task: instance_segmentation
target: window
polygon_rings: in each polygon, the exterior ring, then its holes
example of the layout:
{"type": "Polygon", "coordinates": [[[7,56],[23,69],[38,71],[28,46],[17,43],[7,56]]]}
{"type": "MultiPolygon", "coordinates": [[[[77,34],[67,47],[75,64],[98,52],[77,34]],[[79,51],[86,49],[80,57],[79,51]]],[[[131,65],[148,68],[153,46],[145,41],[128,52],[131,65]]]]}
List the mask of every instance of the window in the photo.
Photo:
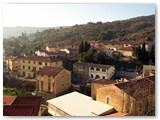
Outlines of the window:
{"type": "Polygon", "coordinates": [[[25,66],[23,64],[23,69],[25,69],[25,66]]]}
{"type": "Polygon", "coordinates": [[[28,66],[28,70],[30,70],[30,66],[28,66]]]}
{"type": "Polygon", "coordinates": [[[36,70],[36,67],[33,67],[33,72],[37,71],[36,70]]]}
{"type": "Polygon", "coordinates": [[[30,61],[27,62],[30,63],[30,61]]]}
{"type": "Polygon", "coordinates": [[[109,96],[107,96],[106,99],[106,103],[109,104],[110,100],[109,96]]]}
{"type": "Polygon", "coordinates": [[[105,76],[103,76],[103,79],[105,79],[105,76]]]}
{"type": "Polygon", "coordinates": [[[47,66],[47,62],[45,62],[46,67],[47,66]]]}
{"type": "Polygon", "coordinates": [[[96,71],[100,71],[100,69],[98,68],[96,68],[96,71]]]}
{"type": "Polygon", "coordinates": [[[93,74],[91,74],[91,78],[93,78],[93,74]]]}
{"type": "Polygon", "coordinates": [[[106,72],[106,70],[104,69],[102,69],[102,72],[106,72]]]}
{"type": "Polygon", "coordinates": [[[42,62],[39,62],[39,65],[42,65],[42,62]]]}
{"type": "Polygon", "coordinates": [[[43,81],[41,81],[41,89],[43,92],[43,81]]]}
{"type": "Polygon", "coordinates": [[[25,62],[23,59],[23,64],[25,62]]]}
{"type": "Polygon", "coordinates": [[[39,67],[39,70],[41,70],[41,67],[39,67]]]}
{"type": "Polygon", "coordinates": [[[92,67],[89,69],[94,70],[94,68],[92,67]]]}
{"type": "Polygon", "coordinates": [[[51,89],[51,81],[52,80],[48,79],[48,91],[52,90],[51,89]]]}
{"type": "Polygon", "coordinates": [[[35,60],[34,63],[35,65],[35,60]]]}

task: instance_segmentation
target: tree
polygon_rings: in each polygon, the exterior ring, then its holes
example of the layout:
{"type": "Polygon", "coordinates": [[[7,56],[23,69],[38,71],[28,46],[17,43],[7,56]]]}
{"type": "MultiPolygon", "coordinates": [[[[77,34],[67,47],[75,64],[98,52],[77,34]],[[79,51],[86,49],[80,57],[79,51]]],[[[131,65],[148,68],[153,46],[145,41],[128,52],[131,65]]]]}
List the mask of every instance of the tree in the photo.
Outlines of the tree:
{"type": "Polygon", "coordinates": [[[79,47],[79,54],[84,52],[84,45],[83,41],[82,41],[79,47]]]}
{"type": "Polygon", "coordinates": [[[84,52],[85,52],[89,51],[90,47],[90,45],[86,40],[84,47],[84,52]]]}
{"type": "Polygon", "coordinates": [[[150,52],[150,59],[153,65],[155,65],[155,46],[153,45],[150,52]]]}
{"type": "Polygon", "coordinates": [[[90,49],[89,51],[84,54],[82,54],[81,59],[81,61],[86,62],[93,62],[94,57],[94,53],[95,55],[97,51],[96,49],[90,49]]]}
{"type": "Polygon", "coordinates": [[[149,55],[147,51],[146,52],[145,41],[142,46],[142,58],[141,59],[143,64],[149,64],[149,55]]]}
{"type": "Polygon", "coordinates": [[[93,58],[94,63],[105,64],[106,63],[106,59],[107,57],[105,53],[103,52],[97,52],[94,56],[94,60],[93,58]]]}
{"type": "Polygon", "coordinates": [[[145,42],[144,42],[141,48],[140,45],[136,51],[137,58],[139,59],[142,64],[149,64],[150,58],[150,56],[148,52],[146,51],[145,42]]]}

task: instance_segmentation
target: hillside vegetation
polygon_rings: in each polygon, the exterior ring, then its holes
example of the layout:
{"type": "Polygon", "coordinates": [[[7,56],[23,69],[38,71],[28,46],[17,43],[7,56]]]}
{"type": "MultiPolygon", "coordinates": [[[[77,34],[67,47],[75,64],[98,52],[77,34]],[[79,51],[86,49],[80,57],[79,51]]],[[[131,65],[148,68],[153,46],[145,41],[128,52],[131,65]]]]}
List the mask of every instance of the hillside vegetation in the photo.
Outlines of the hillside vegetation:
{"type": "Polygon", "coordinates": [[[108,22],[103,23],[101,22],[95,22],[97,23],[90,22],[86,24],[78,25],[79,24],[69,27],[61,27],[58,29],[51,29],[45,30],[42,32],[36,32],[34,36],[34,41],[29,40],[29,38],[27,34],[22,33],[22,35],[18,37],[14,37],[6,39],[4,39],[4,48],[13,47],[17,52],[21,51],[22,52],[28,52],[28,53],[35,50],[35,48],[43,48],[48,45],[53,46],[56,44],[65,44],[67,43],[78,44],[82,41],[95,40],[105,41],[116,40],[155,40],[155,15],[152,15],[148,16],[144,16],[120,21],[108,22]]]}

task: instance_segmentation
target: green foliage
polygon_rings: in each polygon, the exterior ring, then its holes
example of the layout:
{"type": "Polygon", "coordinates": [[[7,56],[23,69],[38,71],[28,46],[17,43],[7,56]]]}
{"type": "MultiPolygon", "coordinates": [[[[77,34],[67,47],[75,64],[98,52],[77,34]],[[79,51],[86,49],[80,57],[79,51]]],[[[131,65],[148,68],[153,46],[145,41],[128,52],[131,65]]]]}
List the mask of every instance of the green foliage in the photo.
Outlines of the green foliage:
{"type": "Polygon", "coordinates": [[[3,95],[8,96],[30,96],[31,94],[31,92],[29,92],[24,89],[8,88],[5,88],[4,86],[3,91],[3,95]]]}
{"type": "Polygon", "coordinates": [[[85,52],[89,51],[90,47],[90,45],[86,40],[84,44],[83,41],[82,41],[79,47],[79,54],[85,52]]]}
{"type": "Polygon", "coordinates": [[[136,55],[138,59],[142,64],[147,64],[145,65],[151,64],[155,64],[155,48],[153,45],[150,52],[148,52],[146,51],[145,42],[144,42],[141,48],[140,46],[139,46],[136,51],[136,55]]]}
{"type": "Polygon", "coordinates": [[[35,91],[35,83],[31,83],[25,82],[19,80],[11,79],[3,78],[3,84],[4,88],[3,91],[4,93],[2,94],[7,95],[11,95],[22,96],[26,96],[31,95],[31,92],[35,91]]]}
{"type": "Polygon", "coordinates": [[[97,63],[101,64],[105,64],[107,59],[107,57],[105,53],[104,52],[100,52],[95,49],[90,49],[88,52],[81,54],[81,59],[80,60],[84,62],[97,63]]]}
{"type": "Polygon", "coordinates": [[[84,46],[83,41],[82,41],[79,47],[79,54],[84,52],[84,46]]]}
{"type": "Polygon", "coordinates": [[[86,41],[85,40],[84,51],[85,52],[89,51],[90,47],[90,44],[86,41]]]}
{"type": "MultiPolygon", "coordinates": [[[[13,38],[5,39],[4,42],[4,48],[6,49],[12,46],[15,50],[14,55],[18,55],[21,53],[27,53],[28,49],[32,48],[33,52],[35,48],[39,46],[42,48],[46,47],[46,45],[65,44],[79,44],[83,41],[94,40],[100,40],[104,41],[113,40],[152,40],[152,42],[155,38],[155,15],[151,15],[149,16],[144,16],[121,21],[107,22],[104,23],[100,22],[95,23],[91,22],[81,25],[75,25],[71,27],[63,27],[56,29],[51,29],[45,30],[42,32],[38,32],[34,34],[34,41],[32,41],[28,40],[27,35],[24,33],[20,36],[16,38],[12,37],[13,38]]],[[[78,52],[82,53],[82,49],[78,52]]]]}
{"type": "Polygon", "coordinates": [[[155,45],[153,45],[151,49],[150,56],[151,61],[154,66],[155,64],[155,45]]]}

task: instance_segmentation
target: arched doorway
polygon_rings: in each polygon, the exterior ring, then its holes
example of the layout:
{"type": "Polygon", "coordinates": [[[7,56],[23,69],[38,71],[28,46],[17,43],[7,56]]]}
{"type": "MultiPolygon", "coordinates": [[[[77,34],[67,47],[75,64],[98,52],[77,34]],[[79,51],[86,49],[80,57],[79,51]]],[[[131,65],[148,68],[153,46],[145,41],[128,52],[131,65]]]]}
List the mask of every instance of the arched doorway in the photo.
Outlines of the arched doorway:
{"type": "Polygon", "coordinates": [[[95,79],[99,79],[101,77],[98,75],[96,75],[95,79]]]}

